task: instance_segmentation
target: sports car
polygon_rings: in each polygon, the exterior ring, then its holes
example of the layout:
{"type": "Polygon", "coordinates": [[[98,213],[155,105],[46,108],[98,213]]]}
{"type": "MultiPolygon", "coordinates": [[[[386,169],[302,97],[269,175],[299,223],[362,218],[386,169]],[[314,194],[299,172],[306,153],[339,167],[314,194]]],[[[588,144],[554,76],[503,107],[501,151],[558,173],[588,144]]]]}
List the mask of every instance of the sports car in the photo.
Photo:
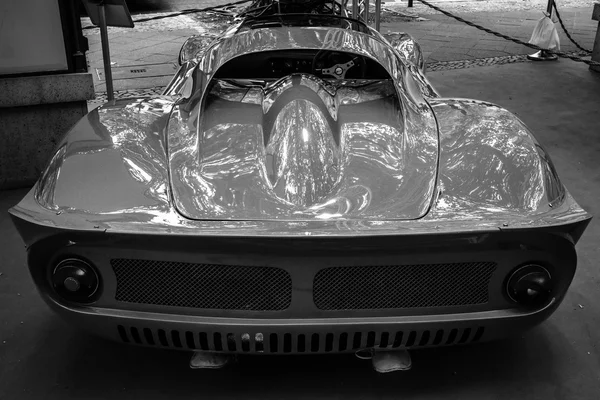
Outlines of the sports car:
{"type": "Polygon", "coordinates": [[[576,245],[591,217],[575,201],[560,180],[546,151],[517,117],[499,106],[481,101],[441,97],[425,76],[425,65],[419,45],[406,33],[385,37],[339,3],[316,0],[282,2],[262,0],[240,15],[222,35],[190,37],[181,48],[179,70],[160,96],[112,101],[89,113],[63,138],[36,185],[10,213],[27,247],[29,271],[44,301],[65,319],[103,337],[130,344],[194,351],[265,354],[358,352],[366,349],[399,350],[490,341],[526,330],[552,315],[563,299],[576,271],[576,245]]]}

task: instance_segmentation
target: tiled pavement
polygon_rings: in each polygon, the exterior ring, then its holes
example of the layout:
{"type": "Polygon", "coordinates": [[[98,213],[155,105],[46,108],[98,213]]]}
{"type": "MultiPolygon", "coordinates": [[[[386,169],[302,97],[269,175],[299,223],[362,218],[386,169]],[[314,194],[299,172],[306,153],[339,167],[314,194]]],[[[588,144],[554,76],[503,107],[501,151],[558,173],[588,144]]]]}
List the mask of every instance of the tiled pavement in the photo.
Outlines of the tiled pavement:
{"type": "MultiPolygon", "coordinates": [[[[506,40],[487,33],[440,14],[426,15],[428,21],[397,23],[382,23],[382,32],[393,31],[404,31],[410,33],[421,45],[428,63],[434,63],[438,61],[451,61],[534,53],[530,48],[506,40]]],[[[460,16],[475,23],[504,34],[528,42],[535,25],[542,15],[539,11],[506,11],[504,12],[493,12],[462,14],[460,16]]],[[[566,26],[574,38],[585,48],[592,49],[597,23],[591,20],[592,6],[584,8],[574,8],[561,10],[561,15],[566,26]]],[[[569,52],[577,50],[575,46],[569,41],[558,23],[556,24],[561,44],[561,50],[569,52]]]]}
{"type": "MultiPolygon", "coordinates": [[[[484,58],[493,63],[524,61],[524,57],[513,56],[533,53],[531,49],[505,40],[474,28],[440,14],[426,14],[426,21],[396,22],[382,23],[382,33],[402,31],[410,33],[420,43],[429,66],[452,65],[456,68],[481,63],[484,58]],[[472,59],[473,63],[461,62],[472,59]],[[446,63],[460,60],[460,63],[446,63]]],[[[175,63],[181,46],[187,37],[209,31],[212,24],[201,16],[182,16],[153,23],[141,23],[133,30],[109,28],[109,34],[113,67],[134,66],[162,63],[175,63]]],[[[524,41],[528,40],[537,21],[542,16],[541,11],[523,11],[482,12],[476,13],[459,13],[463,18],[524,41]]],[[[591,20],[591,7],[560,9],[563,20],[575,39],[586,48],[592,48],[597,24],[591,20]]],[[[172,74],[157,76],[132,76],[114,81],[116,90],[121,92],[133,89],[147,89],[166,85],[172,74]]],[[[90,48],[88,55],[88,63],[92,72],[102,68],[102,55],[99,35],[96,30],[87,31],[90,48]]],[[[577,50],[568,40],[557,22],[556,26],[561,40],[561,48],[564,52],[577,50]]],[[[105,91],[104,82],[94,73],[96,92],[100,95],[105,91]]]]}
{"type": "MultiPolygon", "coordinates": [[[[109,33],[109,42],[111,59],[113,68],[124,66],[140,65],[177,62],[178,53],[184,41],[191,36],[199,33],[193,29],[180,29],[171,31],[120,32],[109,33]]],[[[97,70],[103,70],[102,51],[99,35],[88,35],[89,49],[87,54],[89,70],[93,73],[96,93],[105,91],[104,81],[100,77],[97,70]]],[[[131,79],[114,80],[115,90],[150,87],[155,86],[165,80],[155,77],[137,78],[132,75],[131,79]]]]}

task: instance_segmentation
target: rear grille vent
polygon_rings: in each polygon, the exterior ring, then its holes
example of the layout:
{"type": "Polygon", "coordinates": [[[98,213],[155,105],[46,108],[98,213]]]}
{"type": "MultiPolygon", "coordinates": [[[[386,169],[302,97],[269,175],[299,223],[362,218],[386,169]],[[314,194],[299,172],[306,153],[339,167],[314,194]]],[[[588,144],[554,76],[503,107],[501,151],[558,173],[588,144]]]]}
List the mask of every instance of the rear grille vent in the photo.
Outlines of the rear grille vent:
{"type": "Polygon", "coordinates": [[[169,330],[119,326],[117,328],[120,337],[123,342],[141,345],[158,346],[189,350],[220,351],[244,353],[312,353],[353,352],[361,349],[372,348],[392,349],[473,343],[481,341],[484,334],[484,327],[430,331],[364,332],[344,332],[339,334],[329,333],[296,334],[288,333],[244,333],[240,334],[228,333],[216,333],[169,330]]]}
{"type": "Polygon", "coordinates": [[[468,263],[415,265],[335,267],[320,270],[314,278],[313,297],[315,305],[322,310],[390,309],[405,308],[419,308],[484,304],[488,302],[488,287],[491,276],[496,267],[496,263],[488,262],[468,263]]]}
{"type": "Polygon", "coordinates": [[[283,310],[289,307],[292,295],[292,283],[289,273],[279,268],[263,267],[198,264],[130,259],[112,259],[111,264],[117,278],[116,300],[122,302],[206,309],[267,311],[283,310]]]}

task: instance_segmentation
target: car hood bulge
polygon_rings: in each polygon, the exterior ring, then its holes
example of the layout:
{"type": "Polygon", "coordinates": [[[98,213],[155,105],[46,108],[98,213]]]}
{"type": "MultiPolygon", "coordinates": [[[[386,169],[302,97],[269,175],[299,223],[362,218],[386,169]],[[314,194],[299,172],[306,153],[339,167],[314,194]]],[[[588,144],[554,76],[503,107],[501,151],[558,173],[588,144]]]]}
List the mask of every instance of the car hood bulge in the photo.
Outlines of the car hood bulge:
{"type": "Polygon", "coordinates": [[[429,110],[402,106],[393,80],[352,82],[322,80],[312,75],[295,74],[274,82],[260,85],[231,80],[215,80],[196,118],[181,107],[175,109],[168,127],[171,184],[176,208],[184,216],[191,219],[265,220],[270,219],[296,220],[369,218],[374,219],[416,219],[426,214],[430,206],[435,184],[438,152],[436,127],[429,110]]]}

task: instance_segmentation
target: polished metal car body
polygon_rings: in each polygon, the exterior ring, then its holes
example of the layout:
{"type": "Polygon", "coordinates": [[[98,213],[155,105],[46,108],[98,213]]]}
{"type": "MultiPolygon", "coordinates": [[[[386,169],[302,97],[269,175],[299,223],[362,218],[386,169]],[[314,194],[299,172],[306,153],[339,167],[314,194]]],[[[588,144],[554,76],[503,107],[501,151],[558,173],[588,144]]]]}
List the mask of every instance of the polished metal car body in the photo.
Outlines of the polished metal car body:
{"type": "Polygon", "coordinates": [[[517,117],[496,105],[478,101],[440,97],[425,77],[423,59],[419,47],[407,34],[386,38],[360,21],[341,16],[288,13],[271,15],[263,13],[242,19],[217,38],[193,37],[184,44],[180,56],[181,68],[161,96],[115,101],[89,113],[63,139],[36,186],[10,213],[27,246],[30,272],[45,301],[65,318],[102,336],[133,344],[191,350],[264,353],[308,353],[349,352],[367,348],[395,349],[460,344],[495,339],[526,329],[544,320],[559,306],[576,271],[575,246],[591,217],[576,203],[560,181],[546,152],[517,117]]]}

